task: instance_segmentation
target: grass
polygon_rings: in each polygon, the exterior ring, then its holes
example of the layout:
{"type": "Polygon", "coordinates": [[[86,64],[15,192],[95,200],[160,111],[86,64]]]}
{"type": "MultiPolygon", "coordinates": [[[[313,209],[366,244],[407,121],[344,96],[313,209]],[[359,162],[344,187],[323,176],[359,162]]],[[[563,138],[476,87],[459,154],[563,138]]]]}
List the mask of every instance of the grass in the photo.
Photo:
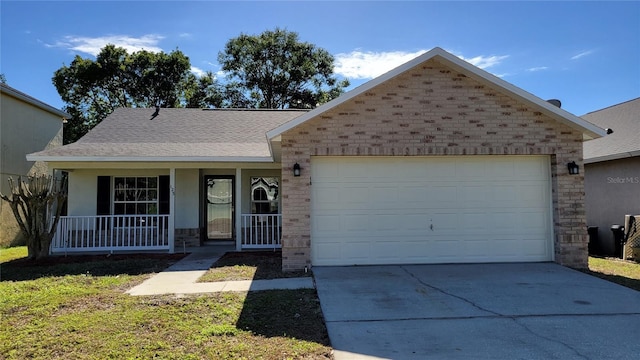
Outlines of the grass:
{"type": "Polygon", "coordinates": [[[640,291],[640,264],[634,262],[613,258],[589,257],[589,268],[588,273],[590,274],[621,285],[640,291]]]}
{"type": "Polygon", "coordinates": [[[24,258],[28,255],[27,248],[26,246],[19,246],[21,247],[0,248],[0,263],[2,263],[17,259],[24,258]]]}
{"type": "Polygon", "coordinates": [[[203,282],[231,281],[240,280],[263,280],[279,278],[300,277],[311,276],[311,272],[298,271],[292,272],[282,272],[282,257],[280,251],[256,251],[254,252],[231,252],[227,253],[216,262],[198,281],[203,282]]]}
{"type": "Polygon", "coordinates": [[[25,261],[26,251],[18,248],[0,251],[1,264],[0,299],[0,359],[205,359],[331,359],[331,350],[315,290],[290,290],[241,293],[222,293],[178,297],[174,296],[132,297],[123,292],[176,260],[175,256],[165,255],[55,258],[59,263],[25,261]]]}

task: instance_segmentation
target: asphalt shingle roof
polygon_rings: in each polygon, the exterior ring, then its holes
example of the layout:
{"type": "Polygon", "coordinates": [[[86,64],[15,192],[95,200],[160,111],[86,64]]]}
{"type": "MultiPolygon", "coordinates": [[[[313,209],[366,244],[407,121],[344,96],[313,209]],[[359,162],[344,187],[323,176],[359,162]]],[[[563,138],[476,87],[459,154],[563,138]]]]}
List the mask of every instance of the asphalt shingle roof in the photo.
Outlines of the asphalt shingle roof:
{"type": "Polygon", "coordinates": [[[609,128],[613,130],[613,133],[597,139],[586,141],[584,144],[584,158],[586,163],[618,159],[626,157],[640,156],[640,97],[639,98],[583,115],[582,118],[602,128],[609,128]]]}
{"type": "Polygon", "coordinates": [[[299,116],[306,111],[288,110],[249,110],[162,108],[157,116],[153,116],[155,109],[141,108],[118,108],[87,134],[75,143],[32,154],[36,157],[57,158],[77,157],[87,161],[93,158],[98,160],[134,158],[138,160],[150,159],[175,161],[202,158],[233,161],[239,158],[271,158],[266,132],[299,116]]]}

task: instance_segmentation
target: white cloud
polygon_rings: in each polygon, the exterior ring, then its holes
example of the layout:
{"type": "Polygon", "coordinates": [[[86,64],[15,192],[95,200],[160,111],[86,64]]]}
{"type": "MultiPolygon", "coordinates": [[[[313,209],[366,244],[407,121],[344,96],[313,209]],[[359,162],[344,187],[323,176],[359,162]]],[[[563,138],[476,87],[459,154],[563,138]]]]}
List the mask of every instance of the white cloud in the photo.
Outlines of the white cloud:
{"type": "Polygon", "coordinates": [[[201,77],[205,75],[206,73],[207,72],[197,67],[193,66],[192,65],[190,71],[197,77],[201,77]]]}
{"type": "Polygon", "coordinates": [[[162,52],[161,48],[156,45],[165,37],[155,34],[148,34],[138,38],[125,35],[111,35],[99,37],[93,37],[67,36],[62,40],[46,46],[51,47],[60,47],[96,56],[105,45],[110,44],[126,49],[130,53],[141,50],[146,50],[152,52],[162,52]]]}
{"type": "Polygon", "coordinates": [[[460,55],[456,55],[460,58],[482,69],[485,69],[499,64],[505,59],[509,57],[508,55],[495,56],[486,56],[482,55],[471,58],[466,58],[460,55]]]}
{"type": "Polygon", "coordinates": [[[571,57],[571,60],[576,60],[588,55],[592,54],[595,51],[593,50],[586,50],[588,51],[583,51],[579,53],[578,54],[571,57]]]}
{"type": "MultiPolygon", "coordinates": [[[[365,52],[357,50],[349,53],[340,53],[335,56],[336,61],[334,72],[351,79],[369,79],[374,78],[421,55],[428,50],[420,50],[413,52],[396,51],[388,52],[365,52]]],[[[482,55],[470,58],[466,58],[460,55],[455,55],[460,58],[474,65],[484,69],[490,67],[495,66],[508,57],[508,55],[496,56],[484,56],[482,55]]]]}
{"type": "Polygon", "coordinates": [[[546,70],[549,68],[545,66],[540,66],[538,67],[533,67],[526,70],[526,71],[530,72],[534,72],[546,70]]]}
{"type": "Polygon", "coordinates": [[[335,56],[335,63],[334,72],[348,78],[355,79],[369,79],[374,78],[426,52],[426,50],[419,50],[415,52],[405,52],[401,51],[385,52],[365,52],[357,50],[349,53],[340,53],[335,56]]]}

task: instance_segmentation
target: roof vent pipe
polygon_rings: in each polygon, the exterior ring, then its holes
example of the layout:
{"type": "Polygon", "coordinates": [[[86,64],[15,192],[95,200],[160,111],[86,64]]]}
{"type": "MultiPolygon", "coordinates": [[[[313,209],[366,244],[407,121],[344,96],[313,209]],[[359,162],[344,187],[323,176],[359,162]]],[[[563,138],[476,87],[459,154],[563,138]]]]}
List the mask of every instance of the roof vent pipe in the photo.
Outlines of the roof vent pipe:
{"type": "Polygon", "coordinates": [[[551,100],[547,100],[547,102],[559,108],[561,108],[561,101],[557,99],[549,99],[551,100]]]}

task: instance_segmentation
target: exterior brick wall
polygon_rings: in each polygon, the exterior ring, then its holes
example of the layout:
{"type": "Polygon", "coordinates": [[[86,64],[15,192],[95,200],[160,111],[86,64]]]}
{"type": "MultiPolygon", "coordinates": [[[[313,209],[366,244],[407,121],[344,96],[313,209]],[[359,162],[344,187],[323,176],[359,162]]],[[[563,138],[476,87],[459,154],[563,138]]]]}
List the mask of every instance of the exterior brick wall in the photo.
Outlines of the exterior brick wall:
{"type": "Polygon", "coordinates": [[[283,270],[296,270],[311,265],[310,246],[310,208],[311,156],[410,156],[475,155],[550,155],[552,195],[555,261],[563,265],[579,268],[587,268],[587,239],[584,205],[583,175],[569,175],[565,164],[574,160],[583,170],[582,153],[582,133],[552,119],[528,105],[519,102],[487,84],[477,81],[432,59],[282,134],[282,150],[283,270]],[[296,162],[303,168],[301,177],[293,177],[291,169],[296,162]]]}
{"type": "Polygon", "coordinates": [[[175,229],[175,239],[174,237],[176,251],[183,247],[198,247],[201,245],[200,238],[200,230],[197,228],[190,228],[188,229],[175,229]]]}

